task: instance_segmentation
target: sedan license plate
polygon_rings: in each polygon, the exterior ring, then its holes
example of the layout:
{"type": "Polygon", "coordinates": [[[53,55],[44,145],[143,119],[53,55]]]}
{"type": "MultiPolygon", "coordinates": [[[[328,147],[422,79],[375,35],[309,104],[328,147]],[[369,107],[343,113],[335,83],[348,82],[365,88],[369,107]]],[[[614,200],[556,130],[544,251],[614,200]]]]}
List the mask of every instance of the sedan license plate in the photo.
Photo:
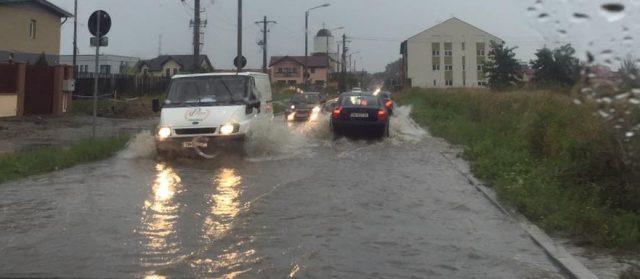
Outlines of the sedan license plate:
{"type": "Polygon", "coordinates": [[[206,148],[208,145],[208,143],[204,142],[183,142],[183,148],[196,148],[194,147],[206,148]]]}
{"type": "Polygon", "coordinates": [[[369,114],[367,113],[351,113],[351,118],[368,118],[369,116],[369,114]]]}

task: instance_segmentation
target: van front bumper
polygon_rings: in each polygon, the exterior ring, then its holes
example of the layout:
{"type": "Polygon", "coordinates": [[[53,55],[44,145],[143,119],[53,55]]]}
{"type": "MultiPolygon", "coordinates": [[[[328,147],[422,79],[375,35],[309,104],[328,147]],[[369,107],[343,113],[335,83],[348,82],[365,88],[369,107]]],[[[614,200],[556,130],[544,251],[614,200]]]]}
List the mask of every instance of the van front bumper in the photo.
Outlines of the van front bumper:
{"type": "Polygon", "coordinates": [[[237,134],[239,135],[221,136],[204,136],[182,137],[171,137],[164,139],[159,139],[157,136],[155,141],[157,150],[162,151],[183,151],[197,147],[201,149],[211,150],[241,145],[242,145],[247,137],[243,134],[237,134]]]}

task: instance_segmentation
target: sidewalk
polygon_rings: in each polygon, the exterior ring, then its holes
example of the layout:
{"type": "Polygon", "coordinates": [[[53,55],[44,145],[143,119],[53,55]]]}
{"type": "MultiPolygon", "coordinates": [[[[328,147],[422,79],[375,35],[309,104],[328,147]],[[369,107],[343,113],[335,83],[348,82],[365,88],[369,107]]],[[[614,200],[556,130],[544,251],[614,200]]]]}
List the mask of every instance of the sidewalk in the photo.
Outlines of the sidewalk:
{"type": "MultiPolygon", "coordinates": [[[[0,118],[0,155],[50,145],[67,145],[83,138],[91,137],[92,133],[92,118],[87,116],[67,116],[53,117],[48,116],[44,117],[27,117],[4,119],[0,118]]],[[[96,133],[98,137],[113,136],[136,133],[145,130],[151,130],[158,121],[158,118],[138,119],[121,119],[97,118],[97,129],[96,133]]]]}

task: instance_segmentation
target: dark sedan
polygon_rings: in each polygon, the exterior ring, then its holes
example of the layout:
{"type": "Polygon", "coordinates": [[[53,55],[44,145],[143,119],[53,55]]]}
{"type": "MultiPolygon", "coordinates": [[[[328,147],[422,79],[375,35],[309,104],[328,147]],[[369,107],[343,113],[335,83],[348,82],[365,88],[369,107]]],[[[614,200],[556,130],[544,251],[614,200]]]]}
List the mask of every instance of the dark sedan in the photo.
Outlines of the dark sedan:
{"type": "Polygon", "coordinates": [[[304,93],[293,96],[285,113],[285,121],[302,121],[315,120],[322,111],[322,99],[319,93],[304,93]]]}
{"type": "Polygon", "coordinates": [[[388,111],[381,98],[370,93],[356,92],[342,94],[338,100],[337,105],[332,113],[330,125],[335,136],[341,136],[347,133],[356,132],[364,134],[368,134],[373,133],[377,136],[382,137],[389,136],[389,118],[388,111]]]}

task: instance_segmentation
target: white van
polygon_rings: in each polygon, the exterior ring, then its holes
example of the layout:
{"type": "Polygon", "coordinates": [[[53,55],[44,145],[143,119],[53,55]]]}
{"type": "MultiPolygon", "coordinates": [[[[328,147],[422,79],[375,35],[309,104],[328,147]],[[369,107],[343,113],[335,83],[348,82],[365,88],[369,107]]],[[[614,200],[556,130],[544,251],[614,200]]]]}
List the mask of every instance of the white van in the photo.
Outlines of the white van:
{"type": "MultiPolygon", "coordinates": [[[[214,148],[227,143],[244,139],[251,131],[251,125],[261,118],[268,119],[273,117],[271,84],[268,75],[261,73],[241,72],[243,73],[216,73],[181,75],[176,75],[172,79],[167,96],[161,111],[161,119],[155,134],[157,149],[160,155],[195,148],[214,148]]],[[[161,110],[156,105],[153,110],[161,110]]]]}

